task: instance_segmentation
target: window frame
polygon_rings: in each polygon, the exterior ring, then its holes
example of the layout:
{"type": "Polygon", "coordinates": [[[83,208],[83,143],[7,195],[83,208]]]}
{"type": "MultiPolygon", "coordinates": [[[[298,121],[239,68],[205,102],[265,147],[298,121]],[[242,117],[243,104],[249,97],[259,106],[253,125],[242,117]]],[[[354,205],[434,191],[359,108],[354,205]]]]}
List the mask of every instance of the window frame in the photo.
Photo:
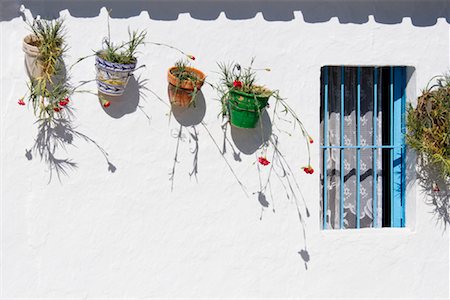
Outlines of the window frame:
{"type": "MultiPolygon", "coordinates": [[[[377,149],[389,149],[389,154],[390,206],[390,227],[405,228],[406,168],[406,150],[405,139],[406,127],[405,116],[406,108],[407,66],[362,66],[372,68],[373,74],[373,126],[373,146],[362,146],[360,140],[361,76],[361,66],[332,66],[328,65],[321,68],[321,103],[320,108],[323,115],[323,137],[320,147],[323,163],[321,170],[322,194],[322,229],[333,229],[330,224],[332,220],[327,220],[328,206],[328,181],[327,166],[328,152],[334,149],[340,149],[340,165],[343,166],[344,153],[345,149],[356,149],[356,228],[360,228],[360,185],[361,181],[360,170],[360,157],[361,149],[372,149],[373,157],[372,161],[373,179],[373,190],[372,213],[373,219],[372,228],[380,228],[383,224],[377,224],[377,212],[378,206],[377,191],[377,149]],[[344,124],[345,71],[345,67],[356,67],[357,71],[356,120],[356,145],[348,146],[343,146],[344,124]],[[341,67],[340,94],[340,146],[331,146],[328,139],[328,123],[329,119],[328,110],[329,104],[328,99],[330,94],[329,85],[329,70],[333,67],[341,67]],[[377,144],[377,118],[378,84],[378,72],[381,72],[382,68],[389,68],[389,145],[377,144]]],[[[339,216],[340,228],[344,229],[343,223],[344,217],[344,197],[343,193],[344,171],[340,166],[340,187],[339,195],[340,207],[339,216]]]]}

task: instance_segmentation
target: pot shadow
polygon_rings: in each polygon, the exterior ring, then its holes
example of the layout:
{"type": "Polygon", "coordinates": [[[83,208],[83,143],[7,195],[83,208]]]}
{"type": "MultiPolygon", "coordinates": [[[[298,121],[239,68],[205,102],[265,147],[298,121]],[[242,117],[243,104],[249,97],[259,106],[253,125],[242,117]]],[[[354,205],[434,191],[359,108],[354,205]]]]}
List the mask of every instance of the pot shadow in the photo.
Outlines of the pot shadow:
{"type": "Polygon", "coordinates": [[[450,178],[445,178],[439,173],[441,172],[437,166],[432,164],[427,164],[423,158],[419,156],[419,162],[417,170],[417,178],[424,194],[426,195],[426,203],[432,207],[432,212],[436,217],[436,221],[444,227],[444,231],[450,223],[450,178]]]}
{"type": "Polygon", "coordinates": [[[192,168],[188,175],[192,178],[193,176],[198,183],[197,173],[198,175],[198,165],[199,143],[198,130],[196,126],[202,122],[206,112],[206,103],[202,92],[200,91],[196,94],[195,102],[192,106],[186,108],[173,105],[171,107],[171,112],[176,120],[180,124],[178,130],[173,130],[171,134],[173,138],[177,139],[176,147],[171,171],[169,173],[169,179],[171,182],[171,191],[173,191],[177,162],[179,164],[178,157],[180,146],[180,142],[188,142],[189,146],[189,150],[193,157],[192,168]],[[183,130],[187,132],[187,134],[183,134],[183,130]]]}
{"type": "Polygon", "coordinates": [[[174,188],[175,177],[176,171],[176,165],[181,162],[178,159],[180,146],[180,142],[187,142],[189,145],[189,150],[193,157],[192,169],[189,171],[189,175],[192,179],[193,176],[198,183],[197,173],[198,175],[198,164],[199,144],[198,131],[195,125],[190,126],[186,127],[180,124],[178,130],[172,130],[171,135],[173,138],[177,139],[172,168],[169,174],[169,181],[171,181],[171,192],[174,188]],[[183,130],[187,131],[186,135],[183,130]]]}
{"type": "Polygon", "coordinates": [[[104,94],[99,91],[99,96],[105,100],[109,101],[111,104],[110,106],[105,108],[102,104],[102,107],[106,114],[107,114],[113,118],[118,119],[124,116],[124,115],[133,113],[137,110],[139,103],[140,99],[143,95],[143,90],[145,90],[145,85],[146,80],[143,80],[139,83],[133,74],[129,79],[128,83],[125,90],[124,94],[120,96],[111,96],[104,94]]]}
{"type": "Polygon", "coordinates": [[[265,109],[261,114],[261,116],[257,123],[255,128],[239,128],[231,125],[231,136],[235,146],[239,149],[239,151],[245,154],[250,155],[256,152],[261,146],[267,142],[272,134],[272,123],[268,114],[265,109]]]}
{"type": "Polygon", "coordinates": [[[39,123],[38,132],[34,144],[30,150],[25,149],[25,157],[29,160],[33,160],[33,152],[39,156],[40,160],[45,162],[47,164],[49,172],[49,184],[53,178],[55,172],[60,182],[61,180],[61,175],[68,176],[68,172],[78,167],[76,162],[69,158],[60,158],[56,156],[59,149],[67,151],[67,146],[75,146],[73,143],[75,138],[78,138],[94,145],[100,152],[106,160],[108,171],[112,173],[116,172],[116,166],[109,160],[108,153],[94,140],[88,136],[76,130],[73,126],[70,120],[61,118],[62,119],[55,119],[52,121],[46,120],[39,123]]]}
{"type": "Polygon", "coordinates": [[[197,94],[194,103],[190,106],[186,108],[174,105],[173,104],[171,110],[174,117],[180,125],[186,127],[193,126],[197,125],[201,123],[205,115],[206,111],[206,104],[204,96],[201,90],[197,94]]]}

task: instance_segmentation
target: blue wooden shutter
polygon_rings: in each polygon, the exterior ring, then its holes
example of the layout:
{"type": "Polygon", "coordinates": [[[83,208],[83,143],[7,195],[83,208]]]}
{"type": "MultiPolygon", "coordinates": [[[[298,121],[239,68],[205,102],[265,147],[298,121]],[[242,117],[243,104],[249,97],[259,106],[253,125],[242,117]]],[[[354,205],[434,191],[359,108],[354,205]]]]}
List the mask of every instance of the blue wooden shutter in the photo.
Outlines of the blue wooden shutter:
{"type": "Polygon", "coordinates": [[[391,196],[391,227],[405,227],[405,193],[406,171],[405,162],[406,158],[405,139],[406,128],[405,123],[406,99],[405,95],[406,83],[406,67],[391,67],[391,95],[393,102],[393,111],[391,119],[391,125],[393,142],[394,148],[391,150],[393,154],[391,163],[392,169],[391,196]]]}

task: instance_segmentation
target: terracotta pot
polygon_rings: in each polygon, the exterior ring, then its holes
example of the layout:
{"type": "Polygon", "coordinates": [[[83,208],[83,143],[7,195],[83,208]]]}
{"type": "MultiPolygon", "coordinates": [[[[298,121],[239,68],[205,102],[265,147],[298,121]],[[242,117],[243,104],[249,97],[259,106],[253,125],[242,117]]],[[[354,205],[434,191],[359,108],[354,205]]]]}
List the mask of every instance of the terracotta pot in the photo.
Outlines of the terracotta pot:
{"type": "Polygon", "coordinates": [[[43,75],[43,68],[41,64],[38,59],[39,55],[39,50],[37,46],[32,45],[32,43],[38,41],[38,37],[32,34],[28,34],[23,40],[22,48],[25,54],[25,66],[29,77],[35,79],[43,75]]]}
{"type": "Polygon", "coordinates": [[[197,86],[197,92],[200,90],[204,82],[206,75],[201,71],[197,69],[190,67],[185,67],[188,71],[196,74],[199,79],[194,82],[187,80],[179,80],[176,76],[172,74],[172,71],[176,69],[175,65],[168,70],[167,78],[169,83],[168,90],[169,98],[171,103],[183,107],[187,107],[192,102],[193,98],[194,87],[197,86]]]}
{"type": "Polygon", "coordinates": [[[98,90],[102,93],[111,96],[121,96],[124,92],[129,79],[136,67],[136,62],[132,64],[123,64],[110,62],[101,58],[98,54],[97,54],[95,63],[97,71],[96,82],[97,82],[98,90]]]}

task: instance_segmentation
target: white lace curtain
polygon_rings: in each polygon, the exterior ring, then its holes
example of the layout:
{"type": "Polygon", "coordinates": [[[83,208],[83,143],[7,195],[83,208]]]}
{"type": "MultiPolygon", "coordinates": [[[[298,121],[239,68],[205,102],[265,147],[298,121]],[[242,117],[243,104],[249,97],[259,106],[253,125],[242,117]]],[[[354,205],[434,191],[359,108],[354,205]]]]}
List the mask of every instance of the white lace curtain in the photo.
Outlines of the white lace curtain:
{"type": "MultiPolygon", "coordinates": [[[[342,67],[328,67],[322,69],[321,141],[324,146],[324,117],[328,118],[328,141],[331,146],[357,146],[357,118],[359,118],[360,126],[360,146],[374,145],[374,67],[360,67],[360,115],[357,117],[357,93],[358,75],[357,67],[344,67],[344,78],[341,78],[342,67]],[[327,69],[328,73],[328,115],[324,115],[324,73],[327,69]],[[341,84],[344,80],[344,114],[341,113],[341,84]],[[341,142],[341,122],[343,118],[344,126],[343,139],[341,142]]],[[[324,191],[323,186],[323,151],[328,151],[326,164],[327,170],[326,186],[327,198],[327,228],[341,229],[341,169],[344,175],[343,186],[344,206],[343,215],[343,228],[356,228],[356,220],[357,214],[356,209],[357,179],[357,149],[352,149],[323,149],[322,154],[322,200],[324,191]],[[343,165],[341,165],[341,155],[343,155],[343,165]]],[[[360,149],[360,227],[374,227],[373,204],[374,194],[373,149],[360,149]]],[[[382,150],[377,148],[377,185],[375,191],[377,195],[377,226],[381,227],[382,213],[382,180],[383,176],[382,169],[382,150]]],[[[378,87],[376,112],[377,118],[377,128],[376,145],[382,145],[382,115],[381,83],[378,87]]],[[[378,72],[378,83],[382,82],[382,72],[378,72]]]]}

